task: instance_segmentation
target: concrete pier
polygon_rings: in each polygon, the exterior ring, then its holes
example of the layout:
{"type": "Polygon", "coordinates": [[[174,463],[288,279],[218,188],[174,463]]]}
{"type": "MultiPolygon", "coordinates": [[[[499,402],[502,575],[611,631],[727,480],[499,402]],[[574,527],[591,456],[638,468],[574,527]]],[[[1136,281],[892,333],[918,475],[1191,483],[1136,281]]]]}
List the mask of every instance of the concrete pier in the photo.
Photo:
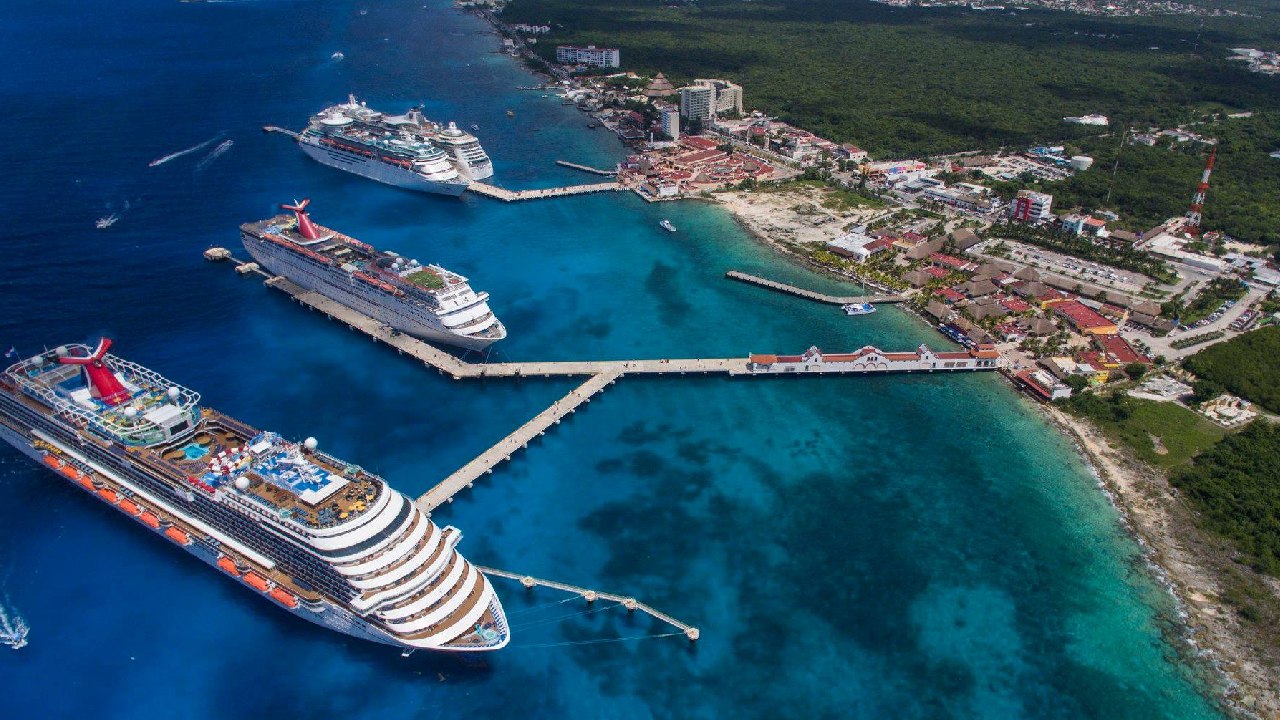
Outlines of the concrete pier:
{"type": "Polygon", "coordinates": [[[633,598],[589,589],[558,582],[486,567],[475,566],[477,570],[489,576],[505,578],[518,581],[525,587],[531,589],[538,586],[547,587],[579,595],[589,603],[599,600],[615,602],[626,608],[628,612],[639,610],[679,630],[692,642],[700,638],[700,630],[633,598]]]}
{"type": "Polygon", "coordinates": [[[469,191],[505,202],[510,202],[614,191],[625,190],[624,186],[616,182],[609,182],[552,188],[513,191],[484,183],[474,182],[469,185],[469,191]]]}
{"type": "Polygon", "coordinates": [[[604,176],[614,176],[618,173],[616,169],[602,169],[562,160],[555,160],[556,164],[561,166],[570,168],[593,174],[604,176]]]}
{"type": "Polygon", "coordinates": [[[441,504],[452,501],[453,496],[462,490],[469,487],[482,475],[491,472],[494,467],[510,459],[515,452],[525,447],[533,440],[615,381],[621,373],[611,370],[595,375],[526,423],[417,499],[416,504],[424,513],[429,513],[441,504]]]}
{"type": "Polygon", "coordinates": [[[878,303],[896,303],[901,302],[905,299],[900,295],[885,294],[860,296],[835,296],[824,294],[734,270],[726,272],[725,277],[734,280],[783,293],[819,302],[840,305],[863,302],[878,303]]]}

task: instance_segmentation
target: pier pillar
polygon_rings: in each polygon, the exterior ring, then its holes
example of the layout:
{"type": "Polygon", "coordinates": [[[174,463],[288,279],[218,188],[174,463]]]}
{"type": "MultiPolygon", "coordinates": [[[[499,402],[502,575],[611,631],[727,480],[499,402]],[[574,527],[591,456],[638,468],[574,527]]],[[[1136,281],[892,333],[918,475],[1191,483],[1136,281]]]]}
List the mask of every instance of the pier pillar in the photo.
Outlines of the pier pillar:
{"type": "Polygon", "coordinates": [[[630,613],[636,610],[638,605],[637,601],[633,598],[628,598],[623,600],[623,605],[626,610],[630,613]]]}
{"type": "Polygon", "coordinates": [[[526,576],[520,579],[521,584],[527,589],[532,589],[536,586],[536,582],[534,578],[530,576],[526,576]]]}
{"type": "Polygon", "coordinates": [[[586,590],[583,594],[584,599],[586,600],[588,604],[594,603],[598,598],[596,591],[592,590],[586,590]]]}
{"type": "Polygon", "coordinates": [[[686,636],[691,642],[695,642],[700,638],[700,633],[698,628],[689,628],[684,631],[686,636]]]}

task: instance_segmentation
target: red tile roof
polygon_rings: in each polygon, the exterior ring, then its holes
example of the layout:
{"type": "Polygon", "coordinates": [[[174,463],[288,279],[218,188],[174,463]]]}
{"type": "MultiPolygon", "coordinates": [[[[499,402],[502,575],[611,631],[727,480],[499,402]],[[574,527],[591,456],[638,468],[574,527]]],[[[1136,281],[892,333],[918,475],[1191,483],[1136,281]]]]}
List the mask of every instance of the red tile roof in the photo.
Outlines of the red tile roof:
{"type": "Polygon", "coordinates": [[[934,266],[929,266],[923,271],[936,278],[941,279],[946,278],[949,274],[949,272],[941,268],[934,266]]]}
{"type": "Polygon", "coordinates": [[[1101,327],[1114,326],[1115,322],[1104,317],[1095,311],[1075,300],[1069,300],[1056,303],[1052,307],[1054,312],[1064,317],[1077,328],[1082,330],[1101,327]]]}
{"type": "Polygon", "coordinates": [[[1001,300],[1000,303],[1003,307],[1011,312],[1023,312],[1031,309],[1030,305],[1021,299],[1014,297],[1009,297],[1001,300]]]}
{"type": "Polygon", "coordinates": [[[957,302],[965,299],[966,296],[953,288],[945,288],[938,291],[938,294],[950,302],[957,302]]]}
{"type": "Polygon", "coordinates": [[[1124,364],[1136,363],[1152,364],[1152,360],[1139,352],[1128,343],[1124,338],[1117,335],[1110,335],[1106,336],[1100,336],[1096,339],[1103,351],[1115,358],[1117,362],[1124,364]]]}

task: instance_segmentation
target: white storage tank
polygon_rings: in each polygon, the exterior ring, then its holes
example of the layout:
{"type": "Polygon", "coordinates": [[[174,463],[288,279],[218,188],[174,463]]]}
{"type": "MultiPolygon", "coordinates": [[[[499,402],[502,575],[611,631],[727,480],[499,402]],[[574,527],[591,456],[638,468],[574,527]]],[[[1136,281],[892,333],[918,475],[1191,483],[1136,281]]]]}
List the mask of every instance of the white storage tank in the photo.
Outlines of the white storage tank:
{"type": "Polygon", "coordinates": [[[1080,155],[1071,157],[1070,162],[1072,167],[1082,171],[1090,168],[1094,161],[1092,157],[1080,155]]]}

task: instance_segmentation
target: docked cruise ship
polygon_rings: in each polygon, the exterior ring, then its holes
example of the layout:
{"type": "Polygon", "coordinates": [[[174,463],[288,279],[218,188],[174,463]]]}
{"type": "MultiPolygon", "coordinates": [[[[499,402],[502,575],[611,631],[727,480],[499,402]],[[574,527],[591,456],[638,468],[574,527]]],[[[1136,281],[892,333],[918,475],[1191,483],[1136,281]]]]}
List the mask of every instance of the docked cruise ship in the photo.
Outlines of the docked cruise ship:
{"type": "Polygon", "coordinates": [[[473,291],[466,278],[434,264],[425,265],[388,251],[378,251],[367,244],[312,222],[306,212],[309,199],[297,204],[281,206],[293,213],[242,225],[242,241],[249,254],[268,271],[361,312],[395,330],[420,338],[475,350],[483,349],[506,336],[506,329],[487,306],[488,293],[473,291]]]}
{"type": "Polygon", "coordinates": [[[451,122],[446,128],[428,120],[416,108],[401,116],[388,116],[369,108],[351,96],[347,102],[326,108],[312,118],[307,128],[297,136],[300,147],[311,157],[324,164],[384,183],[415,190],[458,196],[474,181],[485,179],[493,175],[492,163],[475,137],[460,130],[451,122]]]}
{"type": "Polygon", "coordinates": [[[487,578],[455,550],[462,534],[453,527],[439,528],[408,499],[375,474],[318,450],[314,438],[297,444],[200,405],[200,395],[144,367],[107,353],[112,343],[105,338],[95,347],[69,344],[17,362],[0,374],[0,437],[79,488],[155,534],[191,553],[261,597],[297,616],[352,636],[409,649],[469,652],[495,650],[508,644],[509,629],[500,603],[487,578]]]}

